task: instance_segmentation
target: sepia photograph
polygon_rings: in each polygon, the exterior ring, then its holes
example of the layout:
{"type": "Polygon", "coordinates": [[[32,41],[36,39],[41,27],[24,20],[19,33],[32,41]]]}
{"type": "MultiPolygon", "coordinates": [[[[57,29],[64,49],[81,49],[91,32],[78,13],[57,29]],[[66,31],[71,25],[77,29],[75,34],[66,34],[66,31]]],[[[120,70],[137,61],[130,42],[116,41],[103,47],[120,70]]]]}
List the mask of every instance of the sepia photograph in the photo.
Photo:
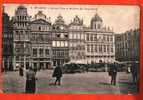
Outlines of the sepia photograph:
{"type": "Polygon", "coordinates": [[[3,87],[1,92],[6,93],[21,93],[40,94],[44,93],[51,94],[64,94],[62,93],[71,94],[139,94],[140,66],[140,49],[139,45],[140,41],[140,7],[132,5],[128,6],[124,5],[82,5],[60,4],[3,4],[2,19],[2,64],[1,71],[3,87]]]}

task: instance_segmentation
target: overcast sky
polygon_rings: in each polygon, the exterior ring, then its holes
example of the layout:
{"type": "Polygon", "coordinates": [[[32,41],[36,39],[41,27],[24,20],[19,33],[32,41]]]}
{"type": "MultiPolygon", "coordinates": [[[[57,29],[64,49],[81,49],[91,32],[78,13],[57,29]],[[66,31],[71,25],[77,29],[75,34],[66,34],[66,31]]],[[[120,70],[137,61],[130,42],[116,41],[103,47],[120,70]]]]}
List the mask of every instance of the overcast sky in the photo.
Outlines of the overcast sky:
{"type": "MultiPolygon", "coordinates": [[[[54,5],[50,4],[51,5],[46,4],[48,5],[38,4],[40,5],[32,4],[26,4],[28,5],[24,5],[28,10],[28,14],[33,17],[39,10],[44,12],[43,13],[48,17],[51,17],[52,24],[55,21],[56,17],[60,14],[62,15],[66,23],[69,24],[77,14],[81,19],[83,19],[85,25],[88,26],[90,25],[90,21],[91,19],[95,14],[97,12],[99,16],[103,19],[103,25],[106,26],[113,27],[114,32],[117,33],[121,33],[126,31],[130,29],[132,29],[139,28],[140,20],[140,8],[137,6],[121,6],[113,5],[115,6],[107,5],[57,5],[59,4],[54,5]]],[[[5,12],[8,13],[9,16],[14,16],[15,12],[15,11],[19,5],[20,4],[5,4],[5,12]]]]}

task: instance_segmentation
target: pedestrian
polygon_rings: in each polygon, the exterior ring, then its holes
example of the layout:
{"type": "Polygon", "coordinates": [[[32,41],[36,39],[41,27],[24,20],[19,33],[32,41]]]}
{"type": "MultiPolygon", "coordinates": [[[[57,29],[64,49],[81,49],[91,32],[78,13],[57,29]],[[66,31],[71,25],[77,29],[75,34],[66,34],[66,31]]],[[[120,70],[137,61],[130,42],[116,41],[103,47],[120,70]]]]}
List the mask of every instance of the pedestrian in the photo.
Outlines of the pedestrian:
{"type": "Polygon", "coordinates": [[[22,66],[20,66],[19,69],[19,75],[23,77],[24,75],[24,71],[22,66]]]}
{"type": "Polygon", "coordinates": [[[117,73],[117,67],[115,63],[113,64],[111,64],[109,72],[109,74],[111,77],[111,85],[116,85],[116,81],[117,73]]]}
{"type": "Polygon", "coordinates": [[[138,72],[137,69],[138,71],[138,66],[135,66],[137,65],[133,62],[131,65],[131,71],[133,82],[135,85],[137,82],[137,76],[138,72]]]}
{"type": "Polygon", "coordinates": [[[28,93],[35,93],[36,89],[36,74],[32,68],[33,67],[29,67],[28,71],[26,73],[26,85],[25,92],[28,93]]]}
{"type": "Polygon", "coordinates": [[[62,70],[60,66],[56,66],[56,68],[54,70],[52,77],[56,77],[56,79],[54,85],[56,85],[58,81],[58,86],[59,85],[61,85],[61,80],[62,74],[62,70]]]}
{"type": "Polygon", "coordinates": [[[89,69],[89,65],[87,65],[86,67],[85,65],[86,71],[86,72],[90,71],[87,69],[89,69]]]}
{"type": "Polygon", "coordinates": [[[38,68],[34,66],[34,68],[33,68],[36,75],[38,69],[36,69],[38,68]]]}

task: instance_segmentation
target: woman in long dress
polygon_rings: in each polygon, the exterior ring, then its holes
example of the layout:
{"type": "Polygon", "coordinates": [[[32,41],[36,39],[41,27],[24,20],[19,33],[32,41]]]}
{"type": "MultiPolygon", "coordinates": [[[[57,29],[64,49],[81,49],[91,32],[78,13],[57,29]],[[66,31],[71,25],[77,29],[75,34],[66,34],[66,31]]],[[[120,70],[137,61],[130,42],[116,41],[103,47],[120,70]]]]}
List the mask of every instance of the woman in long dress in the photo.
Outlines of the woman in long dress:
{"type": "Polygon", "coordinates": [[[36,89],[36,74],[32,68],[30,67],[28,71],[26,73],[26,87],[25,92],[28,93],[35,93],[36,89]]]}

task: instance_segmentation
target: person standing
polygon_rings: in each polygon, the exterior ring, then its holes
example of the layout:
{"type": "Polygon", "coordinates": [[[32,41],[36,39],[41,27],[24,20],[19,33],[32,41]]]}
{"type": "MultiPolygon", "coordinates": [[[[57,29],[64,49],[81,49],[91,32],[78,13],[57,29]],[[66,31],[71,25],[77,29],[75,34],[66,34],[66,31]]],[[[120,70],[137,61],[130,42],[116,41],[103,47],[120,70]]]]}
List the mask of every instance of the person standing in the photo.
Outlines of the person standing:
{"type": "Polygon", "coordinates": [[[111,85],[116,85],[116,81],[117,73],[117,67],[115,63],[111,65],[110,70],[111,81],[111,85]]]}
{"type": "Polygon", "coordinates": [[[33,69],[36,75],[38,69],[36,68],[38,67],[34,67],[33,69]]]}
{"type": "Polygon", "coordinates": [[[19,74],[20,76],[24,76],[24,71],[22,66],[20,66],[19,69],[19,74]]]}
{"type": "Polygon", "coordinates": [[[134,84],[138,83],[137,82],[137,78],[138,70],[137,72],[138,68],[138,65],[137,67],[135,63],[132,63],[131,66],[131,70],[133,81],[134,84]]]}
{"type": "Polygon", "coordinates": [[[36,89],[36,74],[32,68],[33,67],[29,67],[29,69],[26,73],[26,85],[25,92],[28,93],[35,93],[36,89]]]}
{"type": "Polygon", "coordinates": [[[56,85],[58,81],[58,86],[59,85],[61,85],[61,80],[62,74],[62,70],[60,66],[57,66],[54,70],[52,77],[56,77],[56,79],[54,85],[56,85]]]}

